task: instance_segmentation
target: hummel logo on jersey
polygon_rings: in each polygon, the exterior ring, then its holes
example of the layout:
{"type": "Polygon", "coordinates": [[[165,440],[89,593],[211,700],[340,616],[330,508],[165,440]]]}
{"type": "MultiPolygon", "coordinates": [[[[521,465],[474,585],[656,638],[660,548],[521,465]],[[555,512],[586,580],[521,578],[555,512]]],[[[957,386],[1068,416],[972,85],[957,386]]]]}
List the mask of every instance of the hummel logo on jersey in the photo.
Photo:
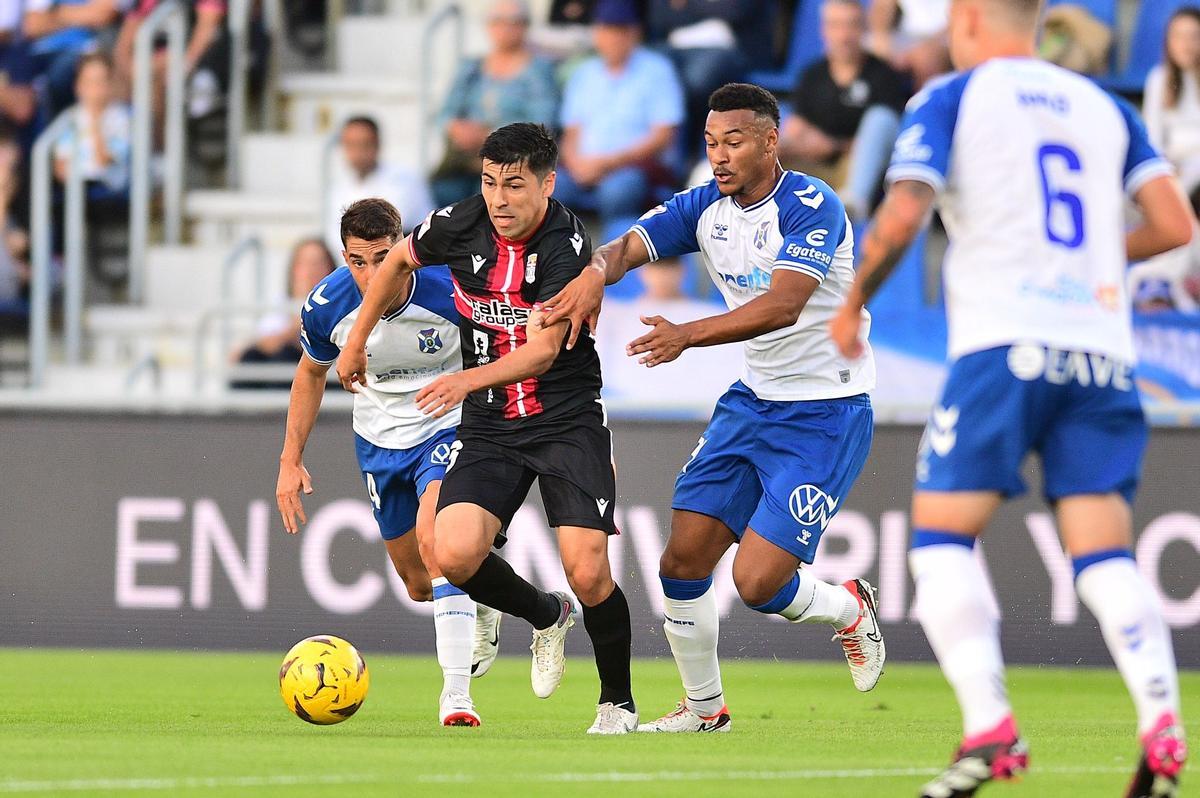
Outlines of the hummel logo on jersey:
{"type": "Polygon", "coordinates": [[[578,233],[576,233],[571,237],[570,242],[576,254],[578,256],[581,252],[583,244],[583,237],[578,233]]]}
{"type": "Polygon", "coordinates": [[[838,498],[830,496],[817,486],[810,484],[804,484],[797,487],[789,497],[789,508],[792,515],[798,523],[805,526],[818,525],[823,532],[835,513],[840,502],[838,498]]]}
{"type": "Polygon", "coordinates": [[[473,272],[477,274],[486,262],[486,258],[473,253],[471,256],[473,272]]]}
{"type": "Polygon", "coordinates": [[[595,500],[599,512],[602,517],[605,513],[609,505],[609,501],[605,499],[599,498],[595,500]]]}
{"type": "Polygon", "coordinates": [[[793,192],[794,196],[803,204],[810,208],[817,209],[822,205],[825,199],[824,194],[817,192],[817,188],[814,184],[811,184],[805,189],[793,192]]]}
{"type": "Polygon", "coordinates": [[[322,295],[325,288],[325,284],[321,284],[310,294],[304,304],[304,310],[311,312],[314,304],[322,306],[328,304],[330,300],[322,295]]]}
{"type": "Polygon", "coordinates": [[[715,223],[710,236],[713,240],[724,241],[728,241],[727,234],[729,229],[729,225],[720,223],[715,223]]]}
{"type": "Polygon", "coordinates": [[[935,407],[932,412],[928,429],[928,441],[930,446],[937,455],[945,457],[956,445],[956,426],[960,413],[958,406],[947,407],[935,407]]]}

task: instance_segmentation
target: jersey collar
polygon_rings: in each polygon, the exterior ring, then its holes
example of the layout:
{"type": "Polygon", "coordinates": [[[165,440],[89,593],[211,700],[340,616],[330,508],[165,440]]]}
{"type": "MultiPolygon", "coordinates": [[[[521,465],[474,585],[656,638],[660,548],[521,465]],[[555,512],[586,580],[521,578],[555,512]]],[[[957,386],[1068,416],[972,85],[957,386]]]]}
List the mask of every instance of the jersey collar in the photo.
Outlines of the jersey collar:
{"type": "Polygon", "coordinates": [[[393,312],[382,317],[383,321],[390,321],[401,315],[409,306],[412,302],[416,294],[420,271],[419,269],[412,272],[409,292],[407,297],[403,303],[393,312]]]}
{"type": "Polygon", "coordinates": [[[771,192],[762,199],[751,205],[744,207],[738,204],[737,200],[733,198],[732,203],[734,207],[744,212],[749,212],[761,207],[771,200],[778,192],[782,184],[789,174],[789,170],[783,170],[781,175],[771,192]]]}

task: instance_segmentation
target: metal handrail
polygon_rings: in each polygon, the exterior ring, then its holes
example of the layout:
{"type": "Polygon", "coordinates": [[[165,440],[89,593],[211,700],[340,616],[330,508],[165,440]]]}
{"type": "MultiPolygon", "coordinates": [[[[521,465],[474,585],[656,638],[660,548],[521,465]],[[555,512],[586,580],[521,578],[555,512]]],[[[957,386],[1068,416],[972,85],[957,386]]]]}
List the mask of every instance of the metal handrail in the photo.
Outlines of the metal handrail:
{"type": "Polygon", "coordinates": [[[263,130],[274,130],[278,124],[277,114],[278,106],[276,101],[281,63],[281,53],[286,37],[282,0],[262,0],[262,10],[263,20],[270,42],[265,80],[261,96],[260,123],[263,130]]]}
{"type": "MultiPolygon", "coordinates": [[[[70,108],[59,114],[34,142],[31,158],[31,284],[29,350],[29,376],[31,388],[42,388],[49,357],[49,348],[52,282],[51,265],[53,239],[52,200],[52,157],[54,144],[73,123],[74,109],[70,108]]],[[[76,171],[72,160],[70,167],[72,174],[76,171]]]]}
{"type": "MultiPolygon", "coordinates": [[[[197,322],[193,344],[193,384],[195,392],[199,393],[203,390],[209,371],[206,367],[206,349],[213,325],[220,321],[225,325],[230,319],[242,316],[260,316],[266,313],[283,311],[295,313],[295,307],[279,304],[250,304],[246,305],[224,305],[211,308],[203,312],[197,322]]],[[[222,351],[222,357],[227,357],[229,351],[226,346],[222,351]]],[[[218,372],[224,373],[223,366],[218,372]]]]}
{"type": "MultiPolygon", "coordinates": [[[[262,305],[265,299],[265,289],[266,251],[262,239],[255,234],[242,239],[227,255],[222,267],[220,293],[222,305],[231,306],[235,304],[235,298],[233,294],[233,273],[245,260],[245,256],[249,254],[254,255],[254,291],[253,302],[262,305]]],[[[222,326],[220,340],[223,351],[228,351],[231,345],[231,332],[227,316],[222,326]]]]}
{"type": "Polygon", "coordinates": [[[125,379],[125,388],[127,393],[131,392],[144,372],[151,377],[151,384],[155,392],[160,392],[162,385],[162,365],[156,353],[148,353],[136,363],[128,372],[125,379]]]}
{"type": "Polygon", "coordinates": [[[70,157],[65,190],[64,223],[64,333],[66,361],[70,364],[77,364],[81,361],[82,345],[82,324],[85,270],[84,264],[87,238],[85,219],[86,199],[84,178],[78,163],[78,151],[70,157]]]}
{"type": "Polygon", "coordinates": [[[149,237],[151,185],[153,102],[153,40],[162,32],[166,32],[168,53],[163,188],[166,244],[176,245],[180,239],[182,220],[184,146],[185,142],[184,107],[185,52],[187,29],[187,10],[179,0],[167,0],[155,8],[139,27],[135,36],[132,129],[132,155],[130,195],[129,294],[131,301],[140,302],[144,293],[145,269],[149,237]]]}
{"type": "Polygon", "coordinates": [[[432,123],[436,116],[432,97],[434,38],[439,29],[448,21],[454,20],[454,46],[456,51],[454,61],[456,65],[462,60],[464,45],[464,15],[461,7],[456,3],[448,3],[429,16],[423,27],[421,42],[421,62],[419,104],[419,117],[420,125],[418,147],[418,163],[423,174],[428,174],[434,166],[430,162],[432,123]]]}

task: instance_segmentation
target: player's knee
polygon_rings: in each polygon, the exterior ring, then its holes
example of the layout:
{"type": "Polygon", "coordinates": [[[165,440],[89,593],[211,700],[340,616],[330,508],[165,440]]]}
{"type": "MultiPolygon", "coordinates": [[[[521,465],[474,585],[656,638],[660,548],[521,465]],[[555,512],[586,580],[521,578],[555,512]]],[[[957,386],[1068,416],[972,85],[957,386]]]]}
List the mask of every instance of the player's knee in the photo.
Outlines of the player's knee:
{"type": "Polygon", "coordinates": [[[465,581],[475,574],[482,561],[472,549],[456,545],[452,542],[439,539],[435,544],[433,555],[438,569],[450,583],[458,585],[465,581]]]}
{"type": "Polygon", "coordinates": [[[668,578],[686,580],[703,579],[711,575],[711,569],[706,570],[703,564],[692,562],[692,560],[685,552],[679,551],[668,546],[660,557],[659,571],[660,575],[668,578]]]}
{"type": "Polygon", "coordinates": [[[774,597],[781,587],[762,574],[750,571],[738,572],[735,561],[734,580],[739,596],[746,605],[752,608],[768,603],[774,597]]]}
{"type": "Polygon", "coordinates": [[[594,606],[602,602],[612,592],[612,579],[606,562],[601,559],[573,563],[566,571],[568,582],[572,590],[584,605],[594,606]]]}
{"type": "Polygon", "coordinates": [[[425,602],[433,600],[433,592],[432,585],[427,576],[423,580],[413,579],[404,582],[410,599],[416,602],[425,602]]]}

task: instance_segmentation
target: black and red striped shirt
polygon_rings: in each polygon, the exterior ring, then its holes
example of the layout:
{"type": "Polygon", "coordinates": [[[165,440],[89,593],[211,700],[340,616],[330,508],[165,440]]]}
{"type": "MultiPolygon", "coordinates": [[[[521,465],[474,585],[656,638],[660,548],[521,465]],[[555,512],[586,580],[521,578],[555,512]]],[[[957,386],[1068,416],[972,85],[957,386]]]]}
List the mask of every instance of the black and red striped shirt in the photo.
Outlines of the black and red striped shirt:
{"type": "MultiPolygon", "coordinates": [[[[459,314],[464,369],[487,364],[525,344],[527,318],[535,304],[552,298],[585,268],[591,254],[591,241],[582,223],[562,204],[551,198],[545,218],[531,236],[521,241],[504,238],[491,224],[482,195],[477,195],[432,213],[410,238],[411,254],[419,264],[448,263],[454,281],[455,301],[459,314]]],[[[562,349],[547,373],[517,384],[475,392],[466,399],[460,431],[502,432],[571,419],[581,408],[594,407],[602,385],[600,362],[590,335],[583,334],[571,350],[562,349]]]]}

